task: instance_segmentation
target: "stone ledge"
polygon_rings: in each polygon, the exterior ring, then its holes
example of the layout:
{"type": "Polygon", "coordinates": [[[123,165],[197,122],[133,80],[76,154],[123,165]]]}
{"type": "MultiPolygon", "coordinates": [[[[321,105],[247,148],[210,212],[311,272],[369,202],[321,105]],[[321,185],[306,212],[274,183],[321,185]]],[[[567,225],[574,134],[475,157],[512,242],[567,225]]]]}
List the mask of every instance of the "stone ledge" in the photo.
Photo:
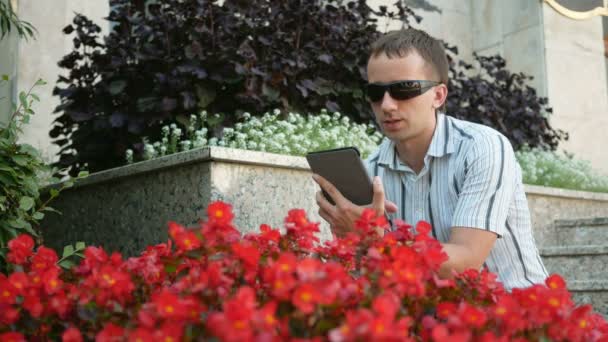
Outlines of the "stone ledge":
{"type": "Polygon", "coordinates": [[[539,195],[552,197],[556,197],[578,199],[582,199],[600,201],[604,201],[608,202],[608,193],[600,193],[584,191],[556,188],[525,184],[524,188],[527,195],[539,195]]]}
{"type": "Polygon", "coordinates": [[[540,248],[540,252],[541,256],[545,257],[558,256],[569,256],[592,255],[597,255],[608,254],[608,245],[583,245],[579,246],[550,247],[540,248]]]}
{"type": "MultiPolygon", "coordinates": [[[[133,176],[148,172],[190,164],[211,161],[275,167],[299,170],[309,170],[308,163],[304,157],[284,155],[280,154],[213,146],[195,149],[177,153],[153,159],[94,173],[75,183],[73,187],[78,187],[110,181],[120,178],[133,176]]],[[[578,199],[604,201],[608,202],[608,193],[598,193],[563,189],[532,185],[524,185],[526,194],[578,199]]],[[[62,183],[50,185],[58,188],[62,183]]]]}
{"type": "MultiPolygon", "coordinates": [[[[171,168],[183,165],[213,161],[275,167],[302,170],[309,170],[308,163],[304,157],[300,157],[271,153],[220,147],[205,147],[177,153],[153,159],[94,173],[83,179],[75,183],[73,187],[79,187],[96,184],[109,181],[113,181],[119,178],[134,176],[163,169],[171,168]]],[[[64,182],[51,185],[58,187],[64,182]]]]}
{"type": "Polygon", "coordinates": [[[608,291],[608,279],[600,279],[598,280],[579,280],[567,282],[567,287],[569,291],[576,292],[585,292],[608,291]]]}
{"type": "Polygon", "coordinates": [[[555,227],[560,228],[573,228],[593,226],[601,226],[608,225],[608,217],[596,217],[598,218],[584,219],[560,220],[554,220],[555,227]]]}

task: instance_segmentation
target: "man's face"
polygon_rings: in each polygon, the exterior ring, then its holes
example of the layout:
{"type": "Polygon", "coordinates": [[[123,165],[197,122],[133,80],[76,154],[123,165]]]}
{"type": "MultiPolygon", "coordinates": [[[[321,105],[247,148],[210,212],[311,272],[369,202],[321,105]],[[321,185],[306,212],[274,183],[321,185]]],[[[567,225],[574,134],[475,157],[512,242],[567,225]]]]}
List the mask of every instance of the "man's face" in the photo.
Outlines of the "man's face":
{"type": "MultiPolygon", "coordinates": [[[[427,132],[433,132],[435,125],[435,109],[440,107],[444,99],[438,87],[446,87],[443,85],[438,85],[420,95],[410,99],[400,100],[392,98],[387,91],[381,100],[371,103],[377,122],[386,136],[396,142],[406,142],[427,132]]],[[[403,80],[422,80],[439,81],[422,57],[415,50],[404,57],[395,56],[390,58],[384,54],[369,58],[367,69],[369,83],[386,83],[403,80]]]]}

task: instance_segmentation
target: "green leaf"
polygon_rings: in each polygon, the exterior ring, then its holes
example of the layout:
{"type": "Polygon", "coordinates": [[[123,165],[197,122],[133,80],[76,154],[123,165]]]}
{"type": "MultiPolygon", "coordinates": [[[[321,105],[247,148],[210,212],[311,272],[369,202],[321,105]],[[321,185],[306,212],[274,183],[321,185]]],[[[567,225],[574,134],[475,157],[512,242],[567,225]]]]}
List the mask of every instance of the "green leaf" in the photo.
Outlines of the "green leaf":
{"type": "Polygon", "coordinates": [[[47,82],[42,79],[40,79],[34,84],[37,86],[42,86],[47,84],[47,82]]]}
{"type": "Polygon", "coordinates": [[[7,222],[11,227],[16,228],[24,228],[24,227],[26,223],[22,218],[18,218],[16,219],[10,220],[7,222]]]}
{"type": "Polygon", "coordinates": [[[26,93],[22,91],[19,94],[19,100],[21,104],[24,108],[28,108],[27,97],[26,93]]]}
{"type": "Polygon", "coordinates": [[[17,185],[17,182],[15,181],[15,177],[9,174],[0,173],[0,183],[2,183],[8,186],[13,186],[17,185]]]}
{"type": "Polygon", "coordinates": [[[27,157],[29,156],[23,155],[14,155],[12,158],[15,163],[20,166],[23,166],[27,165],[30,160],[31,159],[27,157]]]}
{"type": "Polygon", "coordinates": [[[34,205],[35,204],[35,200],[32,198],[28,196],[25,196],[20,199],[20,209],[26,211],[30,210],[34,205]]]}
{"type": "Polygon", "coordinates": [[[56,188],[51,188],[49,191],[49,192],[52,198],[53,197],[57,197],[59,194],[59,190],[55,189],[56,188]]]}
{"type": "Polygon", "coordinates": [[[77,242],[76,242],[75,246],[77,251],[83,250],[87,247],[86,246],[85,242],[79,241],[77,242]]]}
{"type": "Polygon", "coordinates": [[[269,98],[269,100],[273,101],[279,98],[280,94],[280,92],[270,86],[265,83],[263,83],[262,88],[262,93],[269,98]]]}
{"type": "Polygon", "coordinates": [[[109,85],[109,91],[111,95],[116,95],[122,93],[125,88],[127,84],[128,83],[124,80],[114,80],[116,81],[112,81],[109,85]]]}
{"type": "Polygon", "coordinates": [[[38,220],[38,221],[43,219],[45,215],[45,214],[41,212],[37,212],[32,215],[33,219],[38,220]]]}
{"type": "Polygon", "coordinates": [[[197,95],[198,100],[199,98],[198,105],[201,108],[205,108],[214,101],[216,97],[216,93],[214,89],[212,88],[208,88],[202,85],[196,85],[195,87],[197,95]]]}
{"type": "Polygon", "coordinates": [[[77,178],[84,178],[88,176],[89,174],[89,172],[87,171],[80,171],[77,176],[77,178]]]}
{"type": "Polygon", "coordinates": [[[30,234],[34,236],[38,236],[38,233],[35,231],[34,230],[29,222],[25,222],[25,223],[22,229],[23,229],[30,234]]]}
{"type": "Polygon", "coordinates": [[[63,253],[62,258],[65,258],[70,256],[74,254],[74,247],[71,245],[66,245],[63,250],[63,253]]]}
{"type": "Polygon", "coordinates": [[[40,102],[40,99],[37,95],[32,93],[32,94],[29,95],[35,100],[39,102],[40,102]]]}
{"type": "Polygon", "coordinates": [[[5,81],[9,81],[9,76],[5,74],[2,75],[2,80],[5,81]]]}
{"type": "Polygon", "coordinates": [[[60,262],[59,261],[59,266],[67,270],[68,270],[75,266],[75,263],[73,261],[69,260],[64,260],[60,262]]]}
{"type": "Polygon", "coordinates": [[[54,212],[60,215],[61,215],[63,214],[59,211],[51,207],[47,207],[49,206],[45,207],[40,211],[45,211],[54,212]]]}

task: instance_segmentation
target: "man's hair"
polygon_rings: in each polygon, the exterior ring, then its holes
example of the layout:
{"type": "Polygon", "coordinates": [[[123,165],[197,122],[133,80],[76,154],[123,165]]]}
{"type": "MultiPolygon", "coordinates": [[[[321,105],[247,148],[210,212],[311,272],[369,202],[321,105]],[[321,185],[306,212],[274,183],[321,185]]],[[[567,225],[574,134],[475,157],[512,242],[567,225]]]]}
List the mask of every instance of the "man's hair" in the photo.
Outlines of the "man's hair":
{"type": "Polygon", "coordinates": [[[448,80],[448,62],[444,47],[442,43],[425,32],[417,29],[410,28],[391,31],[383,35],[372,44],[371,49],[370,57],[376,57],[382,53],[386,54],[389,58],[396,57],[404,57],[415,50],[426,62],[430,66],[432,71],[438,79],[432,79],[435,81],[439,81],[443,83],[447,86],[448,80]]]}

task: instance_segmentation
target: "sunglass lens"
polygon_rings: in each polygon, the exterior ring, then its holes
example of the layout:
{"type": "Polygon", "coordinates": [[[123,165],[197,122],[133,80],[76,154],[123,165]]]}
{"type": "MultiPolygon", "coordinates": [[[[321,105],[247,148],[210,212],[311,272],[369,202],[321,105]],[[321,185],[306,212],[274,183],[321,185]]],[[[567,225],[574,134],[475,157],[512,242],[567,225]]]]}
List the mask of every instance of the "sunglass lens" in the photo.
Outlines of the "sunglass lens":
{"type": "Polygon", "coordinates": [[[389,92],[392,97],[397,100],[404,100],[412,98],[417,96],[421,94],[421,88],[418,86],[416,86],[404,82],[396,84],[390,86],[389,92]]]}
{"type": "Polygon", "coordinates": [[[384,96],[385,91],[386,93],[386,87],[382,85],[374,84],[369,84],[367,87],[367,95],[371,101],[375,102],[380,101],[384,96]]]}

